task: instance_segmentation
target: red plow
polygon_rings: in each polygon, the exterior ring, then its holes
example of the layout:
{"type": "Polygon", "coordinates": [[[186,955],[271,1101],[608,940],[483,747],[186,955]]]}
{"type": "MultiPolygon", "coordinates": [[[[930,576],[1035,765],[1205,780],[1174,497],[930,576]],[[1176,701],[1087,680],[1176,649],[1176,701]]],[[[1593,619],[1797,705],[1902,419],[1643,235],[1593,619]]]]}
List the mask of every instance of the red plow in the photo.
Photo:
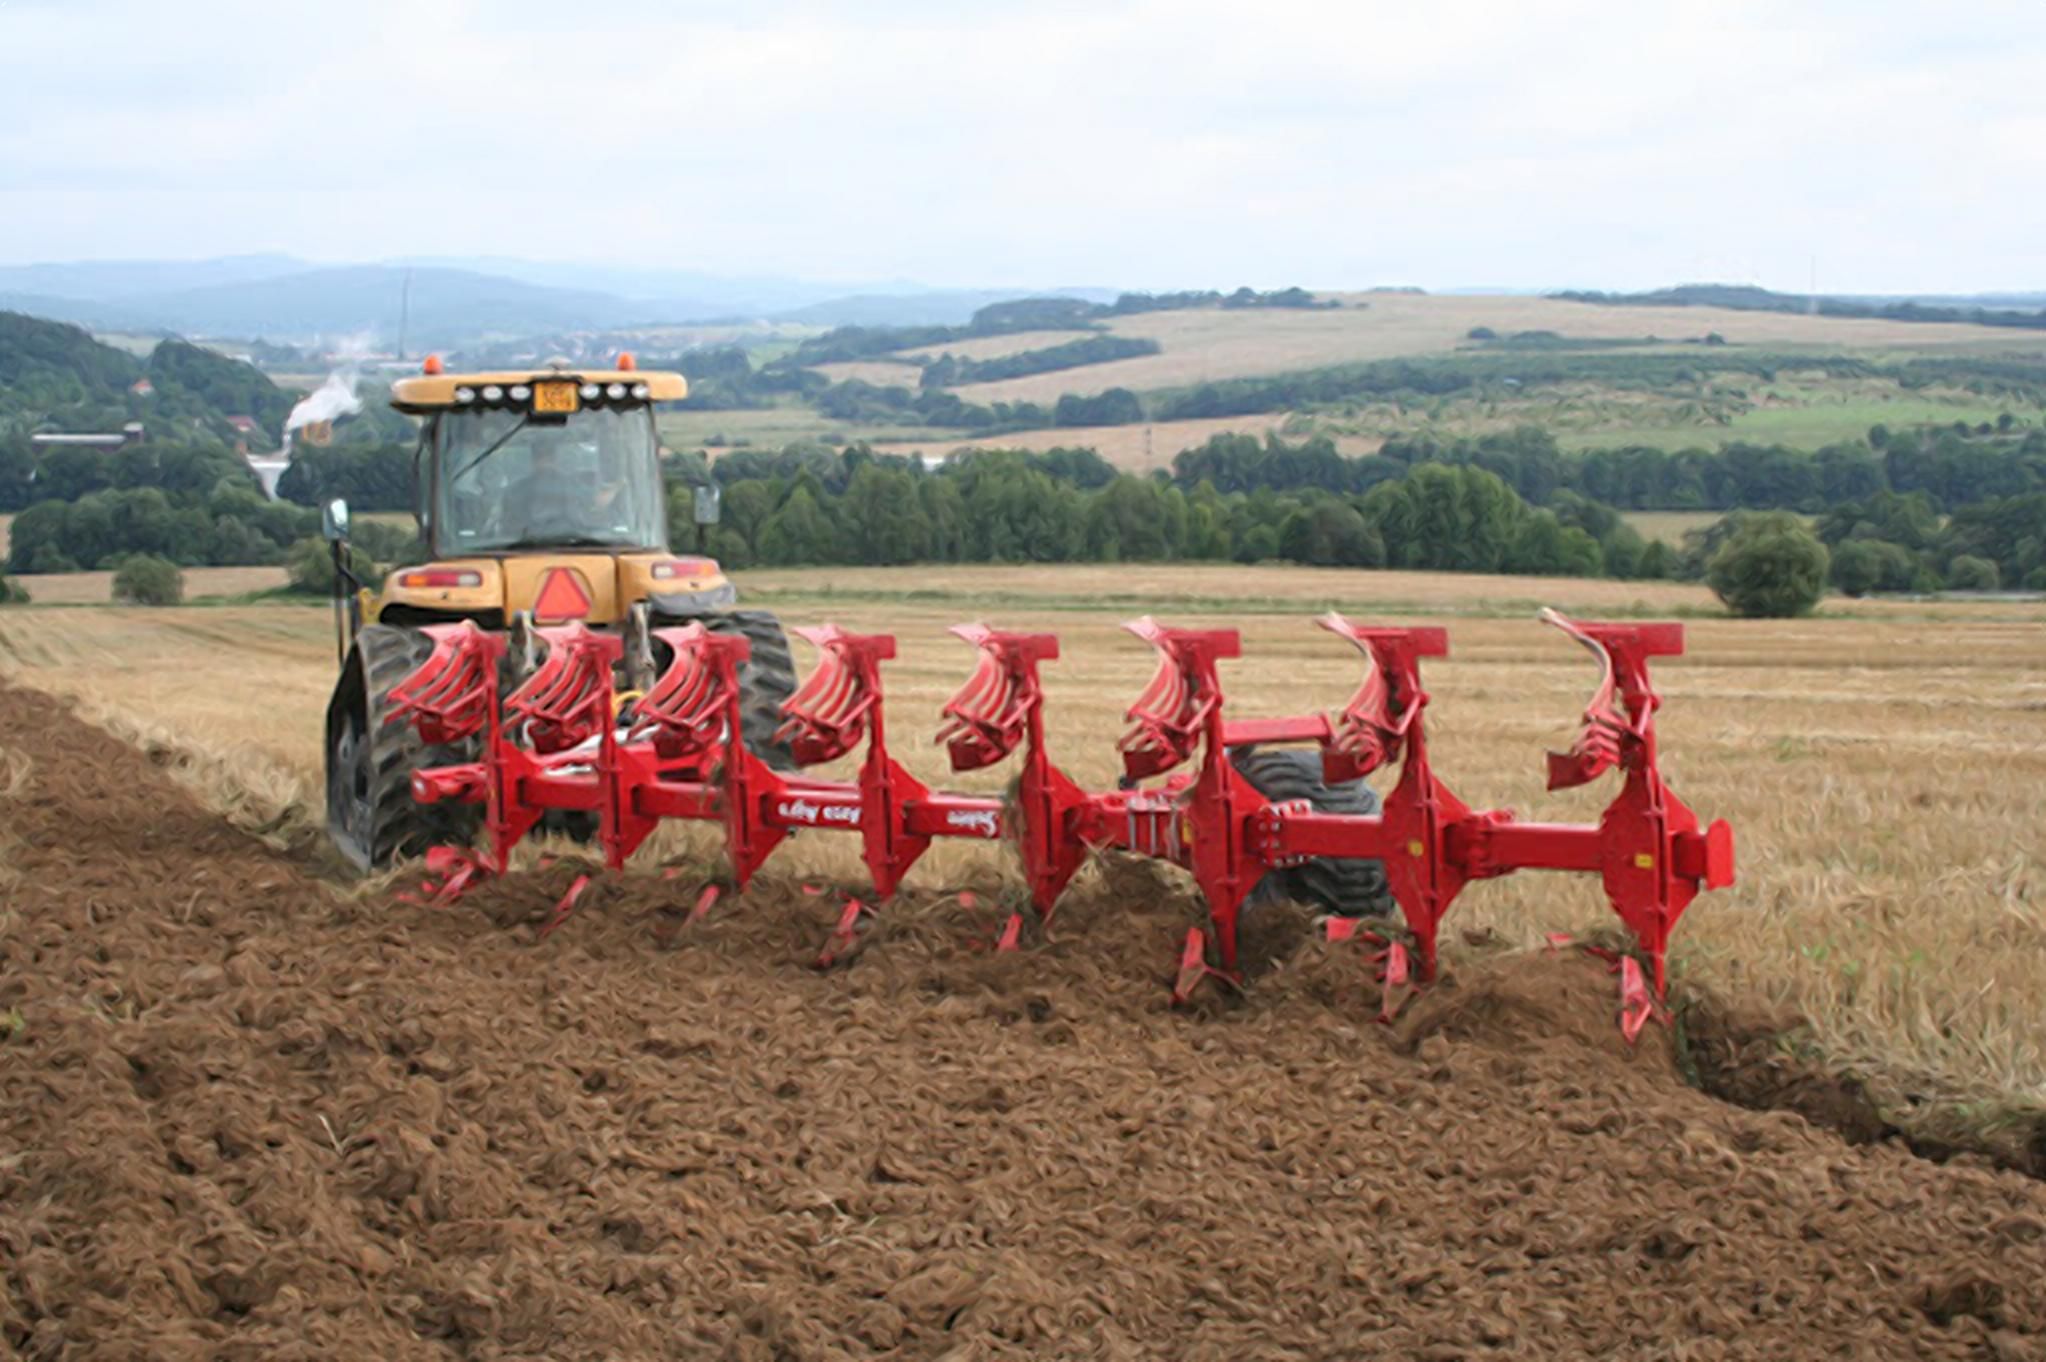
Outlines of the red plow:
{"type": "MultiPolygon", "coordinates": [[[[1133,705],[1118,745],[1125,775],[1114,790],[1087,791],[1052,762],[1044,734],[1041,667],[1059,656],[1056,636],[963,625],[952,631],[979,651],[974,673],[943,707],[939,735],[956,773],[991,767],[1022,751],[1020,781],[1010,800],[933,792],[889,754],[880,666],[896,654],[893,636],[851,634],[832,626],[796,631],[820,650],[818,667],[785,706],[782,732],[801,767],[824,765],[863,750],[855,779],[830,780],[773,770],[742,743],[740,672],[748,642],[695,625],[653,631],[672,660],[643,695],[620,698],[615,681],[623,640],[576,625],[538,631],[546,656],[523,682],[501,697],[497,682],[507,642],[468,623],[433,627],[434,653],[396,692],[392,719],[413,722],[429,745],[475,742],[477,760],[415,772],[415,799],[482,803],[486,842],[480,853],[438,852],[445,899],[482,874],[504,872],[513,849],[553,809],[595,814],[605,863],[619,870],[664,818],[720,823],[734,889],[742,891],[778,845],[795,832],[832,829],[859,836],[876,904],[885,904],[934,839],[1011,840],[1020,852],[1031,912],[1044,924],[1091,850],[1110,849],[1163,859],[1187,869],[1204,895],[1209,921],[1188,931],[1174,996],[1181,1001],[1206,977],[1238,985],[1237,926],[1245,901],[1268,872],[1318,857],[1378,860],[1404,925],[1363,933],[1353,921],[1330,918],[1330,936],[1367,935],[1380,946],[1388,1000],[1436,975],[1439,927],[1465,884],[1530,868],[1596,874],[1638,951],[1611,957],[1621,983],[1623,1029],[1632,1037],[1659,1008],[1670,931],[1698,891],[1733,882],[1733,833],[1723,820],[1707,826],[1665,785],[1658,768],[1650,659],[1683,652],[1681,624],[1576,622],[1550,610],[1543,617],[1595,655],[1600,678],[1570,752],[1548,756],[1548,788],[1582,785],[1616,769],[1621,786],[1595,825],[1519,822],[1509,810],[1474,811],[1452,793],[1428,760],[1420,661],[1449,652],[1443,629],[1362,627],[1333,612],[1318,623],[1357,648],[1366,663],[1362,685],[1335,717],[1227,718],[1217,664],[1242,652],[1237,631],[1169,628],[1147,617],[1125,626],[1159,652],[1158,671],[1133,705]],[[1319,811],[1305,800],[1268,800],[1231,760],[1232,749],[1265,744],[1314,744],[1330,785],[1396,766],[1399,776],[1376,814],[1319,811]]],[[[849,899],[819,963],[843,954],[871,907],[849,899]]],[[[1000,939],[1013,948],[1023,923],[1018,913],[1000,939]]],[[[699,918],[722,886],[709,886],[695,906],[699,918]]]]}

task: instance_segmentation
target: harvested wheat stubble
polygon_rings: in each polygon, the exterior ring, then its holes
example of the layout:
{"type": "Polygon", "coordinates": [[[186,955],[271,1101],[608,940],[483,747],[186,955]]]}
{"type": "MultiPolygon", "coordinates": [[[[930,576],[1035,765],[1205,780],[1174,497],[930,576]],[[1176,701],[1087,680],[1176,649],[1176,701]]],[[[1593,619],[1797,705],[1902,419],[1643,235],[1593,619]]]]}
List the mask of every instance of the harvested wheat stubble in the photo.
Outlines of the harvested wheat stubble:
{"type": "Polygon", "coordinates": [[[830,902],[773,884],[684,929],[685,881],[597,879],[566,929],[536,946],[534,927],[577,868],[567,864],[486,887],[448,911],[342,896],[196,807],[142,757],[33,692],[0,689],[0,735],[33,763],[2,817],[19,879],[0,918],[0,1013],[20,1016],[0,1058],[0,1341],[23,1357],[876,1357],[2046,1356],[2046,1187],[2014,1173],[1924,1162],[1889,1144],[1852,1147],[1794,1115],[1731,1108],[1681,1084],[1665,1032],[1629,1053],[1610,1029],[1610,980],[1582,957],[1525,957],[1449,979],[1384,1030],[1360,955],[1301,943],[1300,920],[1277,911],[1249,924],[1250,995],[1172,1013],[1164,985],[1191,903],[1152,867],[1110,867],[1059,920],[1053,940],[1004,957],[971,946],[997,927],[992,878],[970,908],[928,895],[890,913],[841,971],[806,967],[829,924],[830,902]]]}

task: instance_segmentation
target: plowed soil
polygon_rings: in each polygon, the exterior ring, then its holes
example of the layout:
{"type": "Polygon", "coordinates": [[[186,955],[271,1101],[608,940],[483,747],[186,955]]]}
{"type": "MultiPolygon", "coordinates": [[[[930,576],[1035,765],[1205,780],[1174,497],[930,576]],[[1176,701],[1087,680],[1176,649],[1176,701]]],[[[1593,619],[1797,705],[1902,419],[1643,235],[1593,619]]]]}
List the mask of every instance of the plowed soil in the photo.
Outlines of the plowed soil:
{"type": "Polygon", "coordinates": [[[1891,1142],[1853,1145],[1791,1113],[1737,1109],[1684,1085],[1664,1029],[1630,1051],[1612,1030],[1610,980],[1581,956],[1520,957],[1450,978],[1384,1028],[1361,954],[1303,940],[1299,918],[1271,909],[1253,938],[1259,973],[1246,997],[1172,1012],[1165,986],[1192,903],[1163,875],[1116,868],[1019,955],[975,949],[995,924],[992,877],[973,906],[927,894],[895,909],[840,969],[813,970],[832,901],[774,884],[682,927],[687,880],[597,880],[564,930],[540,942],[533,926],[575,870],[565,865],[491,886],[449,910],[343,893],[200,809],[146,759],[32,693],[0,689],[0,1349],[29,1358],[1129,1357],[2046,1357],[2046,1186],[2017,1173],[1920,1160],[1891,1142]]]}

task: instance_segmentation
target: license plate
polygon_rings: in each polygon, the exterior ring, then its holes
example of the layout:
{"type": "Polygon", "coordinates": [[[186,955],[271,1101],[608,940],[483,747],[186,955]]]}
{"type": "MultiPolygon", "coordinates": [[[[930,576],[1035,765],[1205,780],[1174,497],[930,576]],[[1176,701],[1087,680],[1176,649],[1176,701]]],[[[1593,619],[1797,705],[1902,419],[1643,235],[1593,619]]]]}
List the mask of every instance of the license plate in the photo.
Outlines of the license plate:
{"type": "Polygon", "coordinates": [[[534,385],[533,409],[536,413],[555,414],[572,414],[579,410],[579,394],[576,384],[567,382],[553,382],[534,385]]]}

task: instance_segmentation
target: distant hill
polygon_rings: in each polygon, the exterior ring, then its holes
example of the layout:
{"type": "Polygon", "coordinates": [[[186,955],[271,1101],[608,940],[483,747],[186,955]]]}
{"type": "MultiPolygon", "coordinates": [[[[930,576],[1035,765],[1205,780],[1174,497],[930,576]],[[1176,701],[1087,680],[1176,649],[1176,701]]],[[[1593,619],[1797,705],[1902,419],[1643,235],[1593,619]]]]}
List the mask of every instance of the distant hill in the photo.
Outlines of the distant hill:
{"type": "Polygon", "coordinates": [[[777,314],[773,320],[828,326],[896,326],[965,325],[975,313],[992,304],[1024,298],[1058,297],[1105,304],[1113,301],[1117,294],[1114,290],[1091,288],[1040,290],[936,290],[902,294],[859,295],[836,298],[777,314]]]}
{"type": "Polygon", "coordinates": [[[0,266],[0,294],[26,294],[85,301],[114,302],[148,294],[254,281],[314,269],[314,265],[287,255],[267,254],[189,261],[89,261],[0,266]]]}
{"type": "MultiPolygon", "coordinates": [[[[765,276],[725,279],[699,272],[634,265],[580,265],[497,259],[436,259],[325,267],[278,254],[196,261],[79,262],[0,266],[0,307],[100,329],[292,342],[366,332],[388,346],[398,341],[409,276],[410,307],[404,335],[409,347],[455,348],[481,340],[708,321],[783,321],[820,326],[958,324],[989,302],[1021,296],[1031,290],[933,290],[905,283],[852,292],[843,285],[765,276]]],[[[1114,296],[1110,290],[1051,290],[1096,302],[1114,296]]]]}
{"type": "Polygon", "coordinates": [[[0,294],[0,299],[33,310],[36,314],[95,327],[166,331],[210,336],[286,340],[364,332],[395,341],[404,315],[407,275],[411,275],[409,337],[416,345],[451,345],[477,336],[606,327],[649,320],[644,306],[608,294],[544,288],[468,271],[371,265],[328,268],[111,298],[82,299],[0,294]]]}
{"type": "Polygon", "coordinates": [[[295,398],[253,367],[176,339],[159,343],[147,360],[98,342],[80,327],[0,310],[0,434],[23,436],[45,430],[64,432],[113,432],[129,421],[140,421],[155,435],[188,441],[196,435],[225,442],[237,436],[228,418],[246,415],[255,421],[265,440],[276,441],[295,398]]]}
{"type": "Polygon", "coordinates": [[[716,318],[765,319],[853,293],[879,292],[917,294],[921,287],[909,282],[858,285],[759,275],[728,277],[692,270],[614,262],[588,263],[543,262],[500,257],[428,257],[388,261],[384,263],[468,270],[542,287],[606,293],[646,304],[647,315],[666,320],[699,321],[716,318]]]}
{"type": "Polygon", "coordinates": [[[1634,293],[1609,293],[1592,290],[1569,290],[1551,296],[1572,301],[1615,306],[1694,306],[1789,313],[1815,313],[1822,316],[1910,321],[1962,323],[2046,330],[2046,295],[2022,293],[1989,294],[1970,297],[1943,296],[1819,295],[1783,294],[1752,285],[1688,284],[1665,289],[1634,293]]]}

